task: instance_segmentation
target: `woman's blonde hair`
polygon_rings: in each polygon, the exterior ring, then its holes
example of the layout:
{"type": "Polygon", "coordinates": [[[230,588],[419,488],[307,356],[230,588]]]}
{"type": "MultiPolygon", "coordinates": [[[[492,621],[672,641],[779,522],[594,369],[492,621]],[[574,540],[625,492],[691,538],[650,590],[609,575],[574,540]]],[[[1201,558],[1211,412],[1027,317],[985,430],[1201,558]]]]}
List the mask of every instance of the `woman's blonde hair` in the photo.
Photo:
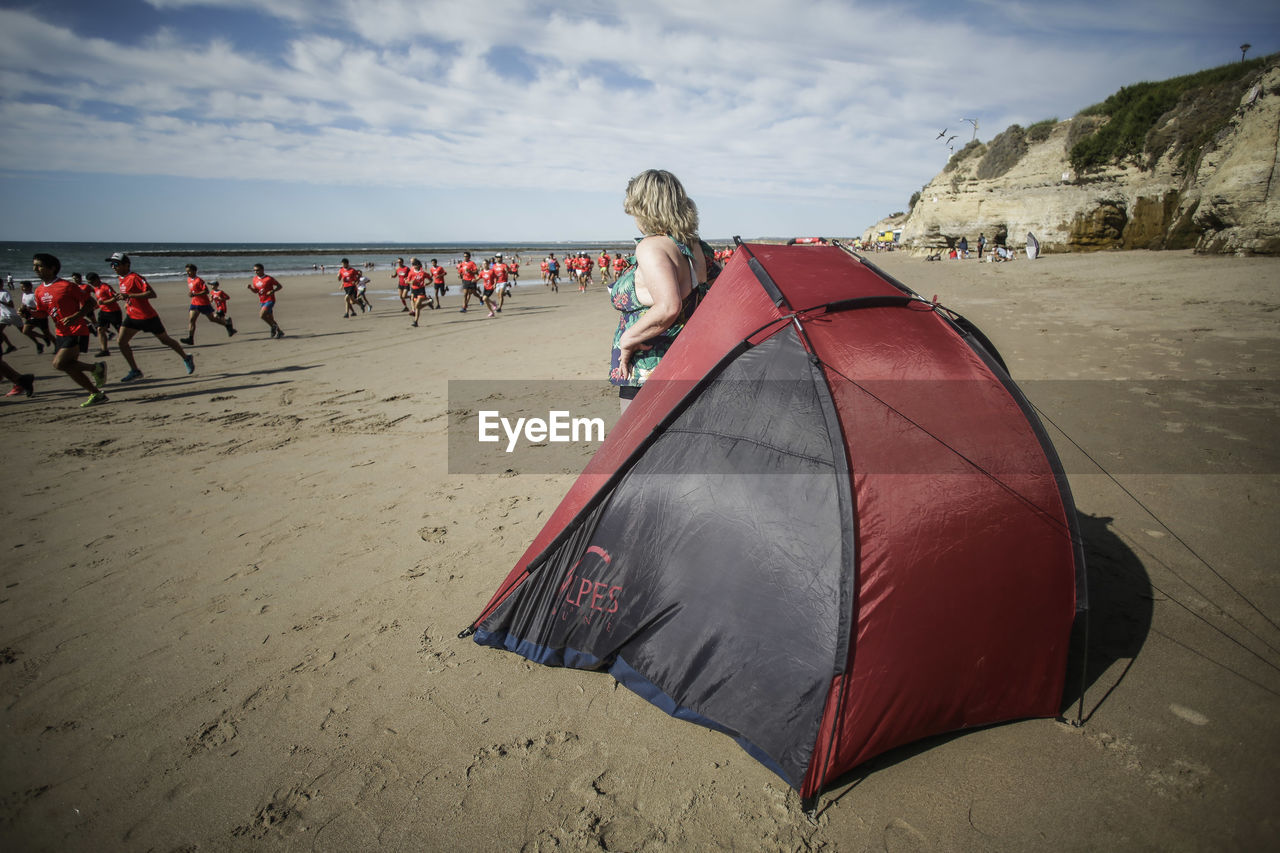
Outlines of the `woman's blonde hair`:
{"type": "Polygon", "coordinates": [[[687,195],[678,178],[665,170],[649,169],[632,178],[628,183],[623,208],[625,213],[636,218],[646,236],[657,234],[668,234],[687,246],[697,239],[699,221],[697,207],[687,195]]]}

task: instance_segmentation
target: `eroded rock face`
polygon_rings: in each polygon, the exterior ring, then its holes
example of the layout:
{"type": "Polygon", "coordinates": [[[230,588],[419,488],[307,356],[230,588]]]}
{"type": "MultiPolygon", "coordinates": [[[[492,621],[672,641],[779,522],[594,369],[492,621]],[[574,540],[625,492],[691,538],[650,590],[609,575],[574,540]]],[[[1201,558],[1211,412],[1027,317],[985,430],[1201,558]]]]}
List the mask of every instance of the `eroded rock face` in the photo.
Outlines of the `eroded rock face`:
{"type": "MultiPolygon", "coordinates": [[[[930,251],[955,245],[963,235],[972,245],[979,234],[1007,233],[1010,245],[1023,246],[1028,232],[1036,234],[1043,251],[1085,251],[1116,248],[1134,249],[1191,248],[1207,253],[1280,254],[1280,70],[1280,63],[1265,68],[1224,127],[1188,168],[1174,146],[1144,170],[1135,162],[1077,176],[1071,169],[1067,154],[1081,130],[1079,120],[1059,122],[1042,142],[1030,142],[1016,165],[997,177],[983,180],[977,176],[981,155],[962,160],[950,171],[941,172],[925,187],[902,227],[902,242],[911,248],[930,251]]],[[[1181,114],[1175,108],[1153,132],[1157,139],[1172,138],[1181,114]]]]}

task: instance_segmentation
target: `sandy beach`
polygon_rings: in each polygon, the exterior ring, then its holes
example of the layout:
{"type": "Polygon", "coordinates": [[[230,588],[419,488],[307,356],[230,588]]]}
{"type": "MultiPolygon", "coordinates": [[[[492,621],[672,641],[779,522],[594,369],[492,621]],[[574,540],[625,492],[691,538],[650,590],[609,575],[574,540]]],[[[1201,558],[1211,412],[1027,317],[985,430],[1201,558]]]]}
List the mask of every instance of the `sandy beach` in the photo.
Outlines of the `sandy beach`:
{"type": "MultiPolygon", "coordinates": [[[[461,312],[456,278],[445,305],[413,329],[391,293],[376,294],[375,313],[345,320],[335,278],[284,278],[276,315],[288,337],[271,340],[242,281],[225,281],[239,336],[200,321],[192,377],[175,354],[141,334],[136,352],[146,380],[122,386],[123,358],[109,358],[108,404],[82,411],[83,394],[25,340],[5,361],[37,376],[36,396],[0,400],[6,475],[0,605],[0,846],[7,850],[980,850],[1255,850],[1280,848],[1280,781],[1280,587],[1275,580],[1280,498],[1280,262],[1129,251],[1002,263],[929,262],[897,253],[872,257],[886,272],[975,321],[992,340],[1045,418],[1068,471],[1082,523],[1093,605],[1083,727],[1041,718],[930,739],[873,760],[821,796],[816,816],[804,813],[794,792],[725,736],[671,718],[602,674],[545,668],[458,638],[541,527],[593,450],[588,440],[560,450],[551,464],[508,462],[499,449],[450,464],[449,433],[467,419],[449,389],[460,380],[522,380],[505,404],[617,412],[606,381],[613,312],[603,288],[520,286],[500,317],[461,312]]],[[[157,306],[172,336],[185,334],[186,300],[168,288],[157,306]]],[[[1074,718],[1082,674],[1076,662],[1068,676],[1066,711],[1074,718]]]]}

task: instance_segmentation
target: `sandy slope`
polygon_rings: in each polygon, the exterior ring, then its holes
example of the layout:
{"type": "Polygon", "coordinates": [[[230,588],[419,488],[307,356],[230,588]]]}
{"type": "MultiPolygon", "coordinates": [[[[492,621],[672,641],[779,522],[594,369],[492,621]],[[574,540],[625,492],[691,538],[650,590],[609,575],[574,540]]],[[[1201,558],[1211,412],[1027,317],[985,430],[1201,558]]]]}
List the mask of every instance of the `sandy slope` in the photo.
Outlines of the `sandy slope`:
{"type": "MultiPolygon", "coordinates": [[[[1273,760],[1280,750],[1280,629],[1280,600],[1274,578],[1280,469],[1274,444],[1280,366],[1280,265],[1268,260],[1127,252],[989,265],[878,256],[887,271],[977,321],[1046,414],[1116,475],[1108,479],[1057,434],[1082,516],[1095,602],[1084,728],[1037,719],[936,739],[877,759],[824,796],[817,820],[804,815],[790,790],[725,737],[669,718],[602,675],[549,669],[457,639],[554,508],[591,445],[562,449],[554,464],[511,470],[499,452],[449,468],[449,379],[579,380],[511,388],[502,405],[613,407],[601,386],[613,313],[603,294],[523,287],[499,319],[456,312],[458,297],[412,330],[394,301],[379,300],[377,314],[344,321],[334,285],[311,277],[288,280],[277,312],[289,338],[269,340],[240,284],[231,284],[240,337],[202,324],[192,378],[173,354],[148,343],[139,349],[145,383],[110,386],[111,404],[80,411],[83,395],[26,346],[7,360],[38,375],[38,396],[0,403],[6,477],[0,632],[3,748],[0,758],[0,843],[10,850],[697,849],[1253,849],[1280,844],[1273,760]]],[[[183,328],[184,301],[167,292],[160,308],[171,331],[183,328]]]]}

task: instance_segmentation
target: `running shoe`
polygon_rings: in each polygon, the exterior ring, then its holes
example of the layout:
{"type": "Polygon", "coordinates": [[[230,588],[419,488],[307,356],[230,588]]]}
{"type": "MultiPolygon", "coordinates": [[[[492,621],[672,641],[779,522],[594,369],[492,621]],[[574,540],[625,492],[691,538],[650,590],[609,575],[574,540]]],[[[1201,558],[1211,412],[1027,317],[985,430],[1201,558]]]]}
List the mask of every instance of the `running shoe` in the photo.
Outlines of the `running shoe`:
{"type": "Polygon", "coordinates": [[[89,407],[103,403],[108,402],[108,398],[106,394],[100,391],[98,391],[91,394],[87,400],[81,404],[81,407],[89,407]]]}
{"type": "Polygon", "coordinates": [[[100,388],[104,385],[107,372],[107,366],[105,362],[99,362],[94,365],[92,373],[95,385],[100,388]]]}
{"type": "Polygon", "coordinates": [[[183,356],[183,360],[186,366],[188,375],[193,374],[195,369],[194,355],[187,354],[189,355],[183,356]]]}
{"type": "Polygon", "coordinates": [[[184,337],[179,339],[181,343],[185,345],[190,346],[194,345],[194,339],[191,337],[184,337]]]}
{"type": "Polygon", "coordinates": [[[5,396],[16,396],[23,393],[23,387],[19,384],[15,383],[9,392],[7,392],[5,396]]]}
{"type": "Polygon", "coordinates": [[[34,374],[22,374],[18,380],[18,384],[22,389],[27,397],[33,396],[34,390],[34,374]]]}
{"type": "Polygon", "coordinates": [[[490,310],[488,314],[488,318],[492,318],[496,316],[494,311],[490,310]]]}
{"type": "Polygon", "coordinates": [[[110,357],[111,353],[107,350],[101,350],[94,354],[96,358],[110,357]]]}
{"type": "Polygon", "coordinates": [[[277,326],[275,330],[276,332],[276,337],[281,338],[285,337],[284,331],[277,326]]]}
{"type": "Polygon", "coordinates": [[[226,329],[228,337],[234,336],[237,332],[237,331],[229,320],[226,324],[226,329]]]}
{"type": "Polygon", "coordinates": [[[37,341],[36,340],[35,344],[38,354],[42,354],[44,351],[44,345],[37,341]]]}
{"type": "Polygon", "coordinates": [[[120,382],[130,382],[143,377],[143,372],[135,368],[130,370],[121,378],[120,382]]]}

